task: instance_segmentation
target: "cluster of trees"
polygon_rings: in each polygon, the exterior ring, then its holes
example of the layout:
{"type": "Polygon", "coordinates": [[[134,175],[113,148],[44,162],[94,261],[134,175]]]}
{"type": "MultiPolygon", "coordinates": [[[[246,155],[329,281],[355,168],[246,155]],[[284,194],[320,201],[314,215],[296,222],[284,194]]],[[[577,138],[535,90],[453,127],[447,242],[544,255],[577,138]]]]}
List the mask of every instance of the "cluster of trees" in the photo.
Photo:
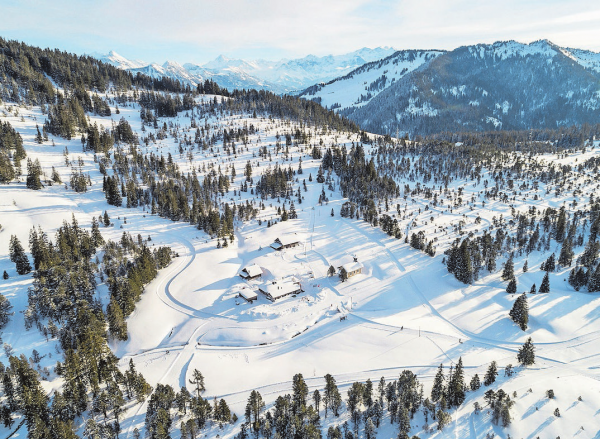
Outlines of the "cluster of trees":
{"type": "MultiPolygon", "coordinates": [[[[189,174],[182,173],[170,154],[165,158],[162,154],[159,158],[153,154],[143,155],[135,145],[130,145],[128,155],[120,146],[115,150],[113,168],[117,172],[109,178],[105,173],[103,187],[108,203],[120,207],[125,196],[127,207],[145,207],[155,214],[177,221],[184,221],[196,226],[212,236],[233,238],[233,223],[235,218],[246,220],[256,217],[257,209],[249,202],[239,205],[220,202],[219,198],[229,191],[231,177],[220,170],[211,169],[205,176],[201,184],[195,169],[189,174]]],[[[110,163],[108,159],[104,157],[103,162],[110,163]]]]}
{"type": "MultiPolygon", "coordinates": [[[[296,374],[292,381],[292,394],[278,396],[272,409],[265,411],[265,404],[259,391],[253,390],[249,396],[245,412],[245,421],[237,438],[242,439],[253,437],[292,439],[297,438],[321,438],[321,412],[326,419],[330,413],[338,417],[345,402],[349,420],[340,425],[329,426],[327,439],[352,439],[360,437],[362,432],[365,438],[374,439],[387,411],[391,424],[397,424],[398,438],[409,439],[412,419],[421,410],[425,420],[425,431],[429,430],[429,421],[435,421],[437,430],[443,430],[451,420],[449,409],[462,405],[466,398],[466,391],[477,391],[482,384],[477,373],[467,385],[461,358],[458,362],[445,376],[443,365],[439,367],[435,378],[430,397],[425,397],[417,376],[409,370],[403,370],[398,379],[387,382],[383,376],[375,385],[370,379],[365,382],[354,382],[348,390],[345,401],[338,389],[335,378],[328,374],[324,377],[325,381],[324,389],[310,393],[302,374],[296,374]]],[[[494,413],[493,422],[507,427],[511,421],[510,411],[514,403],[507,394],[500,389],[496,392],[490,390],[486,392],[485,399],[494,413]]],[[[492,362],[486,373],[483,384],[488,387],[495,382],[498,372],[496,362],[492,362]]],[[[508,365],[507,373],[512,374],[512,366],[508,365]]],[[[481,408],[476,404],[476,413],[481,408]]]]}
{"type": "Polygon", "coordinates": [[[179,94],[158,93],[151,91],[141,91],[138,95],[138,101],[141,107],[145,117],[142,119],[146,122],[153,122],[158,117],[175,117],[179,111],[187,111],[192,109],[194,105],[193,95],[189,92],[185,93],[181,98],[179,94]],[[154,111],[153,117],[148,117],[149,110],[154,111]]]}
{"type": "Polygon", "coordinates": [[[165,439],[170,437],[172,428],[177,416],[180,423],[180,431],[182,439],[194,439],[209,425],[210,421],[215,422],[221,427],[229,423],[236,422],[237,416],[232,413],[225,399],[215,400],[213,404],[201,396],[205,389],[204,379],[200,371],[195,369],[192,374],[193,378],[189,383],[194,385],[196,396],[189,392],[185,386],[181,387],[180,391],[176,392],[171,386],[158,384],[148,403],[145,420],[146,435],[150,439],[165,439]]]}
{"type": "MultiPolygon", "coordinates": [[[[108,309],[104,311],[101,304],[95,297],[100,259],[92,260],[98,248],[104,246],[105,255],[101,261],[109,278],[109,289],[113,292],[112,282],[117,281],[127,288],[119,290],[119,298],[131,305],[140,295],[144,285],[156,275],[156,271],[170,262],[170,249],[162,247],[151,253],[139,238],[137,245],[130,236],[124,235],[119,244],[105,242],[100,231],[99,222],[94,217],[90,231],[80,228],[74,217],[70,224],[65,222],[58,230],[53,243],[41,228],[31,230],[29,240],[34,272],[34,282],[28,293],[28,307],[25,313],[26,329],[35,325],[47,338],[57,338],[65,360],[56,364],[56,373],[65,379],[65,386],[51,398],[42,391],[39,382],[39,373],[30,367],[26,357],[9,357],[10,368],[1,367],[4,393],[8,397],[7,410],[2,410],[5,424],[10,424],[13,413],[23,413],[30,437],[56,437],[75,438],[74,420],[88,410],[94,415],[103,416],[104,424],[98,424],[92,416],[86,424],[86,431],[117,435],[120,430],[119,419],[128,398],[143,401],[152,390],[141,374],[136,371],[133,362],[124,374],[117,367],[117,359],[108,346],[107,320],[112,336],[114,328],[124,324],[123,320],[115,322],[115,312],[110,310],[120,305],[116,296],[112,296],[108,309]],[[114,422],[106,422],[112,417],[114,422]]],[[[10,255],[18,261],[25,253],[16,236],[11,238],[10,255]]],[[[30,264],[26,258],[21,264],[30,264]]]]}
{"type": "Polygon", "coordinates": [[[300,121],[313,126],[323,127],[344,132],[358,132],[359,128],[355,123],[346,118],[340,116],[331,110],[327,110],[317,103],[294,96],[286,95],[281,96],[271,92],[262,90],[236,90],[226,93],[220,89],[222,95],[228,95],[232,98],[224,100],[220,103],[226,110],[238,113],[243,112],[256,115],[270,116],[281,119],[289,119],[295,121],[300,121]]]}
{"type": "Polygon", "coordinates": [[[159,247],[152,252],[140,234],[135,241],[129,234],[124,232],[119,243],[109,242],[104,245],[103,272],[106,276],[106,282],[109,287],[110,301],[106,310],[110,336],[122,341],[128,339],[126,318],[134,311],[136,302],[140,300],[145,285],[155,278],[159,269],[165,268],[171,262],[171,250],[167,247],[159,247]]]}
{"type": "MultiPolygon", "coordinates": [[[[135,75],[89,56],[80,56],[58,50],[42,49],[19,42],[0,38],[0,69],[3,73],[3,79],[0,83],[0,99],[19,103],[23,102],[32,105],[54,104],[57,97],[52,81],[65,90],[78,90],[80,96],[88,90],[104,92],[111,86],[123,90],[128,90],[134,87],[172,92],[191,92],[190,88],[173,79],[166,77],[156,79],[139,73],[135,75]]],[[[100,103],[90,102],[89,106],[99,113],[106,112],[106,106],[100,103]]],[[[84,103],[88,106],[88,97],[84,103]]]]}
{"type": "Polygon", "coordinates": [[[0,122],[0,183],[8,183],[21,173],[21,162],[26,156],[21,135],[11,126],[9,122],[0,122]]]}

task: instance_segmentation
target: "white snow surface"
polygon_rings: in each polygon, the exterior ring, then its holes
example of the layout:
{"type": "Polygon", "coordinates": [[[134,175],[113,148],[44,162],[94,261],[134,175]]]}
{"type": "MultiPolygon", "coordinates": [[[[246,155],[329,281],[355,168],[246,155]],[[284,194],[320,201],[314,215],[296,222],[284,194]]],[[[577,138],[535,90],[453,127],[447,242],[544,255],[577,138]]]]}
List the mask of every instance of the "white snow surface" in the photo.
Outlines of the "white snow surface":
{"type": "MultiPolygon", "coordinates": [[[[478,416],[471,413],[474,401],[484,405],[483,394],[488,388],[468,393],[466,404],[452,412],[453,422],[442,432],[424,431],[422,414],[413,419],[411,433],[423,438],[483,438],[491,430],[499,437],[557,437],[598,438],[600,434],[600,295],[574,291],[562,280],[569,275],[566,268],[550,274],[552,293],[529,296],[530,328],[523,333],[507,316],[516,297],[508,295],[498,273],[484,275],[472,285],[461,284],[441,264],[444,250],[455,237],[449,232],[462,221],[465,233],[488,227],[495,216],[510,217],[510,205],[493,200],[473,212],[465,205],[449,210],[443,205],[423,211],[429,200],[419,197],[393,200],[411,208],[410,218],[398,219],[405,230],[424,230],[428,237],[437,237],[438,253],[433,259],[360,220],[340,218],[339,209],[344,200],[338,190],[326,190],[329,202],[321,206],[316,202],[324,186],[307,180],[310,172],[314,177],[321,161],[313,160],[303,146],[291,146],[289,161],[280,154],[272,159],[296,169],[300,156],[308,189],[301,204],[295,204],[300,218],[266,227],[266,221],[277,219],[275,200],[267,200],[257,219],[236,225],[234,243],[218,250],[214,240],[192,226],[154,216],[144,210],[109,207],[101,190],[102,178],[91,152],[82,152],[79,138],[70,141],[50,136],[57,146],[35,144],[35,126],[45,119],[38,108],[29,109],[2,103],[0,119],[11,123],[23,135],[28,157],[39,159],[46,174],[54,165],[66,182],[70,174],[62,152],[67,146],[71,160],[81,157],[94,185],[85,194],[78,194],[61,186],[48,186],[39,191],[26,190],[24,180],[0,186],[0,271],[6,270],[11,278],[0,281],[0,292],[12,302],[15,312],[1,337],[19,354],[29,356],[35,347],[45,357],[40,365],[51,369],[60,358],[57,340],[46,340],[35,328],[25,331],[23,317],[32,275],[18,276],[7,255],[10,235],[17,235],[26,248],[31,227],[39,225],[50,235],[74,214],[81,226],[89,225],[92,217],[108,210],[116,225],[101,230],[105,238],[117,240],[123,232],[150,234],[154,245],[169,245],[180,254],[147,288],[128,321],[129,341],[110,343],[124,370],[131,358],[151,384],[171,384],[176,390],[187,384],[194,368],[202,371],[208,384],[204,397],[224,397],[241,419],[250,390],[259,389],[269,409],[277,396],[291,391],[291,377],[302,372],[311,391],[323,389],[325,373],[334,375],[345,400],[347,387],[356,380],[394,379],[407,367],[416,373],[428,394],[438,364],[448,367],[462,357],[468,381],[476,372],[482,377],[492,359],[502,367],[516,363],[516,352],[528,336],[534,337],[537,363],[529,368],[517,367],[514,377],[500,377],[491,388],[516,393],[512,425],[506,429],[491,425],[487,407],[478,416]],[[261,293],[252,305],[237,297],[241,288],[256,289],[261,282],[293,279],[298,279],[306,292],[271,303],[261,293]],[[354,255],[364,266],[363,273],[343,283],[326,274],[331,263],[354,255]],[[268,247],[278,236],[300,232],[304,237],[301,246],[277,252],[268,247]],[[249,264],[258,264],[264,272],[262,281],[243,281],[236,273],[249,264]],[[552,387],[557,398],[549,401],[543,394],[552,387]],[[557,406],[562,412],[560,419],[551,414],[557,406]],[[482,224],[474,222],[479,214],[482,224]]],[[[140,148],[146,153],[171,154],[185,172],[209,163],[237,167],[236,188],[243,182],[243,169],[247,161],[260,162],[254,169],[257,176],[274,163],[256,157],[258,146],[275,144],[275,134],[287,128],[280,120],[253,119],[248,115],[230,115],[201,121],[218,128],[254,123],[260,130],[236,156],[195,151],[192,163],[178,153],[178,143],[173,137],[140,148]]],[[[515,259],[518,285],[540,284],[543,274],[538,268],[547,255],[535,251],[529,257],[529,272],[520,271],[524,258],[515,259]]],[[[145,404],[129,404],[121,419],[122,437],[131,437],[135,426],[143,430],[145,404]]],[[[139,107],[131,104],[119,107],[122,113],[108,118],[92,117],[92,121],[107,126],[124,116],[140,135],[139,107]]],[[[571,165],[600,154],[598,147],[560,159],[550,155],[536,159],[571,165]]],[[[314,137],[322,136],[325,144],[357,142],[358,136],[342,133],[319,134],[322,130],[313,130],[314,137]]],[[[575,197],[552,194],[535,202],[538,209],[574,202],[575,197]]],[[[240,429],[240,420],[236,425],[202,432],[210,437],[232,438],[240,429]]],[[[466,200],[484,188],[469,181],[452,181],[449,191],[464,186],[466,200]]],[[[377,438],[397,437],[397,426],[385,418],[377,438]]],[[[344,410],[339,418],[322,419],[323,431],[349,418],[344,410]]],[[[61,388],[61,381],[52,373],[44,385],[48,391],[61,388]]],[[[189,130],[189,119],[183,115],[159,121],[176,123],[189,130]]],[[[238,203],[253,199],[248,191],[234,197],[230,191],[225,198],[238,203]]],[[[525,209],[533,202],[515,198],[514,208],[525,209]]],[[[98,295],[106,306],[106,286],[101,284],[98,295]]],[[[25,428],[12,437],[26,438],[25,428]]],[[[172,438],[179,439],[179,429],[173,428],[172,438]]],[[[9,430],[0,426],[0,432],[7,437],[9,430]]],[[[543,182],[537,194],[545,194],[543,182]]]]}

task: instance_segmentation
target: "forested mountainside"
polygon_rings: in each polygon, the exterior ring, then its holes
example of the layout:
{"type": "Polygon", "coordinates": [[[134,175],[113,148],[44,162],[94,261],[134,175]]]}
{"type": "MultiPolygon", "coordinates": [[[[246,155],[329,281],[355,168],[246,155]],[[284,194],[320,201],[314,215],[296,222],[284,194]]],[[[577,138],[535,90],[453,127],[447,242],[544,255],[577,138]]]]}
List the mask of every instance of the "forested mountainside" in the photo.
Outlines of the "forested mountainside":
{"type": "Polygon", "coordinates": [[[368,63],[356,69],[344,76],[336,78],[325,83],[316,84],[303,91],[298,95],[315,101],[326,107],[340,111],[351,108],[357,108],[365,105],[381,92],[409,73],[445,52],[437,50],[400,50],[385,58],[368,63]]]}
{"type": "Polygon", "coordinates": [[[386,75],[366,79],[365,67],[328,84],[310,88],[302,94],[309,99],[313,97],[331,108],[339,108],[339,112],[360,124],[363,129],[382,134],[423,135],[447,131],[476,131],[551,128],[597,122],[600,113],[599,54],[593,52],[562,48],[544,40],[525,45],[513,41],[462,47],[431,58],[417,69],[409,72],[394,81],[389,80],[398,72],[391,64],[386,75]]]}

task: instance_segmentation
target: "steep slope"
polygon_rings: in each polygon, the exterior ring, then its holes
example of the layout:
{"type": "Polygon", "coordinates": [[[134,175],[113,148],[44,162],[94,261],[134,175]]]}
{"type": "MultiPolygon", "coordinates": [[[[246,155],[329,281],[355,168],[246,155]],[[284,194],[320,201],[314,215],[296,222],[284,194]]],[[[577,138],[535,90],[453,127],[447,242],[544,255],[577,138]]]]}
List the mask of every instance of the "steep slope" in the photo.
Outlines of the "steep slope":
{"type": "Polygon", "coordinates": [[[544,39],[527,45],[511,41],[491,44],[462,47],[433,59],[421,68],[395,82],[364,106],[345,109],[342,113],[357,122],[365,129],[380,133],[397,133],[426,134],[451,130],[457,131],[470,130],[548,128],[566,125],[597,122],[600,114],[600,94],[598,53],[559,48],[544,39]]]}
{"type": "Polygon", "coordinates": [[[360,107],[365,105],[374,97],[410,72],[445,52],[436,50],[402,50],[382,59],[365,64],[342,77],[337,78],[325,83],[314,85],[304,90],[300,95],[308,99],[313,99],[327,107],[344,109],[352,107],[360,107]]]}

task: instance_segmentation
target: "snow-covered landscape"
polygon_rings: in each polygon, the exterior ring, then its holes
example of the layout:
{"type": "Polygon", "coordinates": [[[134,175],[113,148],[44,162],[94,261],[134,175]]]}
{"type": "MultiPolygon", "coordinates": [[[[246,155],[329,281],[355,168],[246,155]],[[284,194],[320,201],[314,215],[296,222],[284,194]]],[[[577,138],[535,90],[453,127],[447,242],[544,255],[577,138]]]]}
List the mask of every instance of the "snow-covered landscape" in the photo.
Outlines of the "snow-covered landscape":
{"type": "MultiPolygon", "coordinates": [[[[297,171],[301,160],[302,173],[290,180],[292,194],[300,189],[302,203],[296,202],[297,219],[281,220],[276,199],[266,199],[254,219],[236,222],[234,237],[227,247],[217,248],[217,240],[191,225],[154,216],[146,208],[109,207],[102,192],[102,177],[92,151],[82,152],[80,138],[69,141],[53,136],[41,145],[35,142],[36,125],[45,119],[39,108],[3,103],[2,118],[21,133],[29,159],[38,159],[46,175],[53,166],[66,182],[71,171],[64,161],[82,161],[81,171],[90,175],[91,185],[86,193],[77,193],[63,185],[48,186],[37,192],[26,189],[24,181],[2,186],[0,249],[2,253],[0,270],[9,273],[0,290],[15,310],[1,337],[16,355],[30,356],[33,348],[43,357],[38,365],[49,372],[43,383],[47,392],[60,389],[62,381],[52,369],[61,350],[56,340],[46,341],[36,328],[25,330],[23,318],[32,275],[18,276],[7,255],[11,234],[26,244],[31,228],[39,226],[50,235],[73,215],[85,227],[107,210],[114,225],[100,230],[106,239],[118,240],[123,233],[151,235],[153,246],[168,244],[178,255],[149,285],[128,321],[128,341],[109,343],[124,370],[131,359],[151,385],[163,384],[178,389],[190,382],[192,371],[201,369],[206,381],[205,399],[224,398],[241,419],[251,389],[260,391],[269,410],[278,396],[291,391],[291,375],[301,372],[311,392],[324,387],[324,375],[333,374],[343,395],[354,381],[394,380],[404,370],[414,371],[428,396],[439,363],[447,370],[462,358],[466,383],[476,374],[482,377],[493,360],[501,371],[491,389],[514,393],[513,421],[507,429],[491,424],[482,389],[467,393],[466,404],[450,412],[452,420],[443,432],[428,429],[421,413],[412,418],[410,432],[421,437],[481,437],[489,432],[517,437],[597,436],[600,399],[597,368],[600,331],[600,298],[583,290],[577,292],[565,281],[571,268],[565,267],[550,273],[551,293],[529,295],[529,328],[522,332],[507,315],[518,295],[508,294],[499,272],[482,274],[472,285],[464,285],[445,270],[443,253],[457,236],[492,232],[499,217],[512,225],[517,213],[566,206],[568,213],[589,208],[589,198],[597,189],[592,170],[568,173],[568,189],[556,196],[556,187],[524,179],[513,185],[527,185],[507,201],[484,198],[484,180],[493,180],[491,169],[482,169],[480,180],[454,178],[439,194],[448,200],[434,206],[429,198],[405,190],[387,206],[379,203],[380,214],[395,216],[402,234],[424,232],[427,239],[435,239],[436,254],[433,258],[360,219],[340,217],[340,209],[344,201],[335,172],[327,175],[327,184],[315,181],[322,161],[311,157],[311,144],[351,148],[359,143],[359,135],[304,126],[311,137],[309,144],[298,143],[276,150],[277,136],[294,133],[299,124],[279,119],[202,111],[214,97],[199,97],[198,111],[158,120],[171,126],[165,139],[138,146],[141,154],[171,155],[184,173],[196,171],[200,179],[209,168],[237,169],[230,189],[221,199],[234,205],[262,203],[252,192],[243,192],[245,163],[251,162],[253,181],[277,165],[297,171]],[[256,131],[231,155],[219,144],[204,152],[187,146],[180,154],[178,138],[192,132],[191,119],[217,133],[253,125],[256,131]],[[303,291],[271,302],[259,288],[296,281],[303,291]],[[338,267],[357,259],[363,271],[344,282],[328,273],[329,266],[338,267]],[[537,348],[535,365],[519,367],[516,353],[529,336],[537,348]],[[255,263],[263,271],[260,279],[245,280],[239,276],[242,269],[255,263]],[[270,246],[277,238],[297,241],[299,245],[277,251],[270,246]],[[243,290],[254,291],[257,299],[249,304],[239,293],[243,290]],[[259,150],[266,146],[271,160],[259,157],[259,150]],[[476,401],[484,408],[477,416],[471,408],[476,401]],[[515,374],[506,377],[503,369],[512,364],[515,374]],[[547,389],[554,389],[555,400],[546,398],[547,389]],[[467,202],[456,203],[457,193],[467,202]],[[323,190],[327,200],[318,202],[323,190]],[[562,417],[553,416],[558,407],[562,417]]],[[[551,240],[550,249],[515,257],[515,273],[520,293],[543,281],[540,266],[552,251],[558,254],[561,245],[551,240]],[[520,270],[527,260],[528,272],[520,270]]],[[[527,156],[512,152],[509,159],[571,167],[599,157],[596,141],[579,152],[527,156]]],[[[145,403],[128,405],[121,421],[122,434],[131,435],[134,428],[144,431],[145,403]]],[[[142,126],[138,104],[120,105],[120,115],[135,129],[142,126]]],[[[343,408],[340,416],[322,419],[322,429],[343,423],[350,415],[343,408]]],[[[241,421],[222,430],[214,426],[208,435],[234,436],[241,421]]],[[[89,123],[110,128],[120,119],[92,116],[89,123]]],[[[400,188],[426,182],[413,175],[397,179],[400,188]]],[[[396,425],[384,422],[378,437],[395,436],[396,425]]],[[[366,155],[377,159],[377,142],[364,146],[366,155]]],[[[99,284],[96,297],[106,305],[107,286],[99,284]]],[[[587,234],[587,228],[580,224],[577,233],[587,234]]]]}
{"type": "MultiPolygon", "coordinates": [[[[316,8],[305,5],[236,6],[226,29],[214,13],[222,5],[173,5],[190,14],[175,22],[165,13],[163,26],[171,30],[159,44],[146,33],[121,41],[123,17],[93,36],[80,26],[73,33],[84,36],[77,52],[0,38],[0,437],[36,439],[262,439],[475,439],[600,438],[600,53],[562,39],[560,44],[503,30],[509,41],[462,39],[463,45],[418,34],[425,43],[415,49],[395,50],[414,40],[404,12],[368,2],[352,6],[352,19],[306,22],[316,8]],[[385,32],[372,11],[396,17],[400,33],[389,42],[364,36],[375,48],[347,49],[362,34],[385,32]],[[240,26],[239,14],[254,25],[240,26]],[[216,36],[212,19],[223,28],[216,36]]],[[[449,39],[458,26],[434,28],[449,39]]],[[[566,17],[565,23],[588,23],[579,15],[566,17]]],[[[331,14],[330,5],[319,5],[320,14],[331,14]]],[[[104,12],[92,7],[89,14],[107,18],[104,12]]]]}

